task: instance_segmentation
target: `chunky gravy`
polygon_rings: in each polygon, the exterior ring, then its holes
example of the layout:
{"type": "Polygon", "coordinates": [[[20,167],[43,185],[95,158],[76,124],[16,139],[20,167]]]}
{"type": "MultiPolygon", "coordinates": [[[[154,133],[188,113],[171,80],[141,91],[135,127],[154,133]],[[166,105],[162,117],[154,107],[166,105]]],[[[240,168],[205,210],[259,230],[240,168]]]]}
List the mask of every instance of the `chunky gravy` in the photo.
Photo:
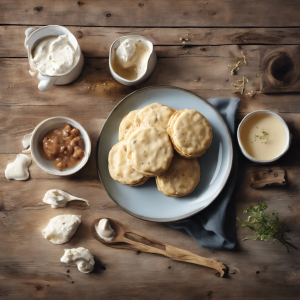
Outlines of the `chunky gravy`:
{"type": "Polygon", "coordinates": [[[72,128],[70,124],[66,123],[64,127],[59,129],[54,130],[47,134],[44,138],[42,144],[42,153],[45,158],[49,160],[53,160],[56,170],[62,171],[66,168],[71,168],[78,164],[84,156],[84,151],[85,145],[83,139],[79,137],[79,130],[76,128],[72,128]]]}

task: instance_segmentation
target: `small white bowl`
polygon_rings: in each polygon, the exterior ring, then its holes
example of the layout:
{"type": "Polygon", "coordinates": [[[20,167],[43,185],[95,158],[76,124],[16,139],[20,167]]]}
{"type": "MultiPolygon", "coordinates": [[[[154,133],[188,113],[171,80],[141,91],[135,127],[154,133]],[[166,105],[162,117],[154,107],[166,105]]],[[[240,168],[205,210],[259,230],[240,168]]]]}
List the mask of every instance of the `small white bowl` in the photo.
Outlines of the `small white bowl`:
{"type": "Polygon", "coordinates": [[[65,176],[73,174],[80,170],[87,162],[89,158],[91,151],[91,142],[88,134],[85,130],[79,123],[74,120],[70,118],[64,117],[52,117],[41,122],[33,131],[30,143],[32,157],[39,167],[49,174],[60,176],[65,176]],[[77,165],[72,168],[69,168],[62,171],[55,169],[54,165],[54,161],[51,161],[44,158],[41,153],[41,146],[42,141],[46,134],[55,129],[64,127],[65,123],[69,123],[73,127],[77,128],[79,131],[79,136],[84,140],[85,146],[85,154],[81,161],[77,165]]]}
{"type": "Polygon", "coordinates": [[[124,85],[129,86],[133,86],[138,84],[142,82],[148,78],[153,71],[155,67],[157,60],[157,56],[152,42],[146,38],[142,36],[138,35],[130,35],[128,36],[123,36],[119,38],[113,42],[110,48],[109,57],[109,67],[111,74],[115,80],[124,85]],[[114,58],[115,52],[114,50],[119,47],[119,46],[126,38],[133,38],[140,39],[147,43],[151,53],[149,57],[145,73],[138,78],[134,80],[129,80],[122,77],[117,74],[113,69],[111,62],[114,58]]]}
{"type": "Polygon", "coordinates": [[[245,157],[254,162],[264,164],[273,162],[277,160],[285,154],[288,150],[289,149],[291,140],[290,135],[289,129],[287,125],[283,119],[277,114],[268,110],[260,110],[249,113],[245,116],[240,123],[238,127],[237,133],[237,137],[240,149],[245,157]],[[253,115],[254,114],[264,114],[271,115],[277,118],[282,124],[285,129],[287,137],[286,144],[284,149],[281,154],[274,158],[269,160],[259,160],[249,155],[244,148],[242,144],[240,136],[241,132],[241,127],[243,123],[244,123],[246,119],[253,115]]]}

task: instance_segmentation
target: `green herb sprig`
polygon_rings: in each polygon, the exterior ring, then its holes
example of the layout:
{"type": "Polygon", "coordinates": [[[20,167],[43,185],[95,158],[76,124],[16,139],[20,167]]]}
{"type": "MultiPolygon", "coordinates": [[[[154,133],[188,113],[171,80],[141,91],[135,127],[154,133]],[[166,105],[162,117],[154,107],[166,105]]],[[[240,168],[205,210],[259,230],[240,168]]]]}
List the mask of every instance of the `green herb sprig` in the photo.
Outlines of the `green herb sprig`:
{"type": "Polygon", "coordinates": [[[255,237],[247,237],[243,240],[257,240],[266,241],[271,238],[274,243],[277,239],[281,243],[286,247],[289,253],[289,246],[297,250],[298,248],[286,240],[290,240],[286,235],[286,229],[283,228],[283,225],[279,219],[278,212],[274,211],[270,213],[266,213],[267,205],[261,202],[257,206],[251,207],[253,206],[247,206],[243,213],[247,213],[251,214],[243,221],[239,218],[236,219],[242,224],[242,228],[248,227],[255,233],[255,237]]]}
{"type": "MultiPolygon", "coordinates": [[[[254,139],[255,143],[258,137],[260,140],[266,140],[262,142],[262,143],[266,144],[268,141],[268,133],[264,130],[262,130],[262,135],[260,135],[254,134],[254,139]]],[[[256,127],[257,129],[259,128],[257,127],[256,127]]]]}

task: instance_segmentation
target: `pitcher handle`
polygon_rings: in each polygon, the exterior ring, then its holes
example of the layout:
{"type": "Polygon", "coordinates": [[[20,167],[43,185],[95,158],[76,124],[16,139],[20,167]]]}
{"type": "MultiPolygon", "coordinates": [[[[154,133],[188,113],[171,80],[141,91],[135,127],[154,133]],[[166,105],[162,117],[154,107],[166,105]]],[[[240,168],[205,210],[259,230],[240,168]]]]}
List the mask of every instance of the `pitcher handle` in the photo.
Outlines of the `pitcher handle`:
{"type": "Polygon", "coordinates": [[[44,91],[46,91],[50,89],[55,83],[57,79],[56,77],[46,77],[45,75],[44,79],[41,80],[38,86],[39,90],[44,91]]]}

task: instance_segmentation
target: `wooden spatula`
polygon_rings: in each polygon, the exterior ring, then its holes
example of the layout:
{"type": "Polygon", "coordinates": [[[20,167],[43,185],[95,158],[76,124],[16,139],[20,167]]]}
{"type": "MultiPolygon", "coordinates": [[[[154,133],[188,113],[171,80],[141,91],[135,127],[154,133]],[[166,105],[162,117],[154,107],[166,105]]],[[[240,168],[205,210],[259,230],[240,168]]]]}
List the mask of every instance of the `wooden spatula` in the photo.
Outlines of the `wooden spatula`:
{"type": "Polygon", "coordinates": [[[176,247],[163,243],[132,229],[116,220],[109,218],[104,219],[108,219],[112,228],[115,232],[115,236],[112,241],[106,241],[99,236],[96,231],[95,227],[99,222],[102,218],[98,218],[92,223],[91,228],[92,233],[95,239],[104,244],[110,247],[117,248],[127,249],[151,253],[160,254],[170,258],[174,260],[179,261],[190,263],[208,267],[216,270],[220,273],[220,277],[224,277],[228,272],[228,268],[221,263],[213,260],[196,255],[192,253],[176,247]]]}

